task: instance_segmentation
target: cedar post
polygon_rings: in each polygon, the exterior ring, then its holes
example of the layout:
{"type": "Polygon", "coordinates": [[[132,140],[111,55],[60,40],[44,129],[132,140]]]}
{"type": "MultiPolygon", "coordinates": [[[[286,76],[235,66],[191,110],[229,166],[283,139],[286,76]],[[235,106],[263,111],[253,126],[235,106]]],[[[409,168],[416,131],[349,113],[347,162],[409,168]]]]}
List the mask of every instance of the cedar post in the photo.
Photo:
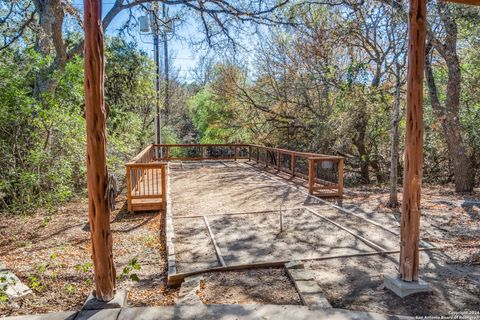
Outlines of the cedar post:
{"type": "Polygon", "coordinates": [[[167,164],[165,163],[161,165],[161,177],[162,199],[162,209],[165,210],[166,210],[167,203],[166,202],[167,187],[166,182],[166,168],[167,164]]]}
{"type": "Polygon", "coordinates": [[[110,228],[110,209],[105,196],[108,179],[108,172],[106,160],[106,111],[104,103],[104,49],[102,19],[102,6],[100,0],[84,0],[84,28],[85,32],[84,51],[84,81],[86,116],[87,153],[87,167],[88,207],[92,246],[92,257],[94,265],[94,276],[96,289],[93,294],[99,301],[108,301],[114,298],[115,290],[115,270],[112,251],[112,236],[110,228]]]}
{"type": "Polygon", "coordinates": [[[315,168],[315,160],[310,158],[308,160],[308,190],[310,194],[313,194],[314,190],[315,168]]]}
{"type": "Polygon", "coordinates": [[[291,172],[293,178],[295,175],[296,162],[296,158],[294,153],[292,153],[291,156],[291,172]]]}
{"type": "Polygon", "coordinates": [[[128,211],[132,211],[132,203],[131,194],[132,190],[131,183],[131,169],[129,165],[127,165],[126,168],[126,176],[127,194],[127,207],[128,211]]]}
{"type": "Polygon", "coordinates": [[[418,281],[419,257],[419,233],[420,213],[421,183],[423,171],[423,89],[425,45],[426,0],[410,0],[409,14],[408,49],[407,94],[406,127],[405,146],[403,195],[401,221],[400,264],[400,274],[402,281],[418,281]]]}
{"type": "Polygon", "coordinates": [[[343,193],[344,175],[344,159],[342,158],[340,158],[338,162],[338,196],[341,200],[343,197],[343,193]]]}
{"type": "Polygon", "coordinates": [[[280,151],[277,151],[277,171],[280,171],[280,151]]]}

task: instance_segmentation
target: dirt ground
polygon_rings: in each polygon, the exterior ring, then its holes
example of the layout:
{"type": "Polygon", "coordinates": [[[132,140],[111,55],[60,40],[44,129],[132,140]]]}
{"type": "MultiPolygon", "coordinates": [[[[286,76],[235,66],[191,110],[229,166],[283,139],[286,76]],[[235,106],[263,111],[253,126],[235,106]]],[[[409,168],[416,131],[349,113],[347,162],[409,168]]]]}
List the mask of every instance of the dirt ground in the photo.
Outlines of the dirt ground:
{"type": "MultiPolygon", "coordinates": [[[[320,219],[297,209],[287,210],[304,205],[342,225],[388,250],[398,250],[399,210],[386,207],[389,193],[383,188],[348,188],[342,203],[343,207],[354,212],[357,216],[338,210],[327,204],[319,204],[310,198],[299,188],[286,186],[286,180],[267,174],[260,174],[247,166],[233,163],[187,164],[172,170],[173,203],[176,235],[181,239],[180,250],[190,254],[177,256],[177,263],[193,269],[218,265],[212,245],[208,246],[209,238],[203,219],[199,217],[186,219],[180,216],[206,215],[226,264],[231,264],[279,259],[285,256],[325,254],[329,250],[373,250],[361,243],[364,248],[348,240],[352,236],[320,219]],[[284,211],[284,234],[279,234],[279,207],[284,211]],[[384,228],[372,225],[358,216],[367,218],[381,224],[384,228]],[[247,211],[274,210],[278,211],[247,215],[247,211]],[[187,244],[188,234],[196,234],[197,239],[187,244]],[[241,212],[245,214],[228,215],[241,212]]],[[[398,254],[384,256],[374,256],[309,262],[306,267],[317,275],[317,280],[329,301],[334,307],[401,315],[448,315],[450,311],[478,310],[480,304],[479,291],[480,270],[479,266],[480,234],[480,197],[478,191],[469,195],[456,195],[450,187],[425,186],[422,203],[421,238],[436,246],[445,247],[444,250],[421,253],[421,277],[432,284],[432,293],[413,295],[403,300],[383,288],[383,275],[398,273],[398,254]]],[[[220,290],[235,291],[234,283],[225,281],[220,285],[213,274],[206,280],[206,286],[222,286],[220,290]]]]}
{"type": "MultiPolygon", "coordinates": [[[[23,298],[0,303],[0,316],[49,312],[79,309],[93,288],[92,277],[91,252],[86,200],[78,200],[58,208],[57,212],[50,214],[40,211],[32,216],[24,216],[2,215],[0,225],[0,261],[16,274],[22,282],[34,289],[33,293],[23,298]]],[[[128,289],[128,301],[133,306],[173,304],[177,290],[171,290],[166,287],[166,256],[164,248],[164,235],[160,232],[163,216],[159,213],[141,213],[129,214],[124,207],[125,197],[121,196],[117,200],[117,209],[112,214],[112,225],[114,245],[114,257],[117,270],[117,287],[128,289]],[[140,270],[133,269],[127,273],[121,273],[130,261],[133,266],[135,257],[140,270]],[[139,281],[130,280],[135,273],[139,281]]]]}
{"type": "Polygon", "coordinates": [[[317,281],[321,287],[327,299],[334,307],[360,311],[367,311],[388,314],[411,316],[448,316],[451,311],[480,311],[480,274],[478,268],[464,266],[450,265],[444,262],[444,255],[439,252],[421,253],[420,259],[421,263],[420,275],[422,280],[429,282],[432,287],[432,292],[415,294],[402,299],[383,287],[383,275],[397,275],[398,255],[362,257],[343,259],[328,260],[320,262],[310,262],[305,267],[314,272],[317,281]]]}
{"type": "Polygon", "coordinates": [[[241,271],[211,273],[204,276],[204,280],[201,284],[201,290],[197,293],[202,301],[206,304],[274,304],[297,305],[301,304],[300,298],[284,269],[282,268],[270,268],[272,269],[241,271]]]}
{"type": "Polygon", "coordinates": [[[210,163],[186,163],[182,165],[176,164],[171,167],[172,204],[174,217],[176,264],[178,273],[200,270],[219,266],[203,216],[207,218],[217,244],[227,265],[233,265],[312,258],[327,256],[355,254],[383,250],[397,250],[399,241],[399,225],[394,221],[388,225],[392,232],[372,224],[357,216],[349,215],[329,205],[310,197],[299,189],[291,188],[265,174],[260,174],[248,165],[231,162],[212,162],[210,163]],[[354,231],[356,235],[366,238],[377,246],[370,246],[359,240],[349,233],[304,208],[306,207],[325,217],[354,231]]]}
{"type": "MultiPolygon", "coordinates": [[[[448,247],[443,251],[447,256],[448,262],[473,265],[480,265],[480,189],[476,189],[473,193],[461,195],[455,193],[453,185],[445,186],[436,186],[424,185],[422,190],[421,211],[421,238],[426,240],[435,245],[448,247]]],[[[366,187],[349,188],[343,201],[343,206],[350,209],[358,214],[381,223],[386,226],[392,227],[399,226],[400,220],[400,208],[392,209],[385,206],[388,200],[388,193],[385,189],[366,187]]],[[[399,189],[398,197],[401,202],[402,195],[399,189]]]]}
{"type": "MultiPolygon", "coordinates": [[[[317,203],[305,195],[304,189],[286,186],[279,177],[254,171],[245,164],[220,163],[172,165],[172,190],[177,260],[192,262],[183,269],[211,267],[218,264],[203,218],[179,218],[194,215],[206,215],[228,265],[245,260],[259,251],[274,259],[299,253],[326,254],[324,245],[342,250],[373,250],[351,241],[353,237],[332,227],[321,219],[296,208],[305,205],[389,249],[399,244],[396,236],[357,217],[317,203]],[[273,209],[270,213],[222,216],[218,213],[240,213],[273,209]],[[283,232],[279,234],[279,209],[284,213],[283,232]]],[[[444,315],[452,311],[478,310],[480,303],[480,190],[468,195],[456,195],[451,186],[423,186],[421,237],[436,246],[448,246],[441,252],[421,253],[421,277],[433,285],[433,293],[414,295],[403,300],[382,288],[383,275],[397,272],[397,255],[328,260],[306,263],[306,268],[311,269],[330,303],[335,307],[391,314],[414,315],[444,315]]],[[[40,211],[30,216],[1,215],[0,224],[0,261],[14,272],[26,284],[34,288],[32,296],[0,304],[0,316],[78,309],[93,288],[86,200],[77,200],[60,207],[54,212],[40,211]]],[[[115,261],[119,278],[117,287],[129,289],[129,304],[136,306],[173,304],[178,290],[166,288],[166,262],[163,215],[155,212],[128,214],[125,209],[125,197],[118,198],[117,209],[112,215],[115,261]],[[121,275],[135,257],[140,268],[121,275]],[[137,275],[139,281],[130,280],[132,273],[137,275]]],[[[283,269],[256,270],[205,274],[199,295],[205,303],[250,303],[299,304],[299,298],[283,269]]],[[[382,188],[347,188],[343,206],[392,230],[399,230],[399,210],[385,207],[389,194],[382,188]]]]}

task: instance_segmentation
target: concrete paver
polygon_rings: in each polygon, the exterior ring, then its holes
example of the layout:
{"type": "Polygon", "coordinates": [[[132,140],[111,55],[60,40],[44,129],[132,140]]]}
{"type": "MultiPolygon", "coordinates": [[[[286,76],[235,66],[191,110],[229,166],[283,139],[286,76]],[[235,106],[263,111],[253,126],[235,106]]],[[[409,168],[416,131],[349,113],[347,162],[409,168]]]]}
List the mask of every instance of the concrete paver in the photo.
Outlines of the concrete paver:
{"type": "Polygon", "coordinates": [[[319,320],[390,320],[414,319],[408,317],[385,315],[367,312],[355,312],[347,310],[330,308],[330,309],[312,309],[304,306],[286,305],[238,305],[205,305],[183,306],[141,307],[118,309],[90,310],[77,313],[73,312],[51,313],[51,314],[6,318],[4,319],[13,320],[99,320],[169,320],[173,319],[184,320],[200,319],[205,320],[233,320],[244,319],[248,320],[252,319],[275,320],[308,320],[312,319],[319,320]]]}

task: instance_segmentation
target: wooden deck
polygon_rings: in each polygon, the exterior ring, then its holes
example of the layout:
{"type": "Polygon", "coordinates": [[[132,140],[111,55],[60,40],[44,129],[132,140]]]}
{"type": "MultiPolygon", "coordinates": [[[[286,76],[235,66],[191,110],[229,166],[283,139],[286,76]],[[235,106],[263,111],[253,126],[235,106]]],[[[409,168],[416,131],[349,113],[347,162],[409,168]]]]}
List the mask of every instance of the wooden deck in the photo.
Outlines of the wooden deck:
{"type": "Polygon", "coordinates": [[[292,181],[300,181],[300,185],[306,185],[309,193],[323,197],[332,197],[343,198],[343,181],[344,161],[342,157],[295,151],[260,146],[249,144],[154,144],[147,147],[130,162],[126,164],[128,211],[162,210],[166,208],[166,172],[167,162],[174,161],[180,161],[229,160],[233,161],[244,160],[261,170],[272,171],[278,175],[283,176],[292,181]]]}

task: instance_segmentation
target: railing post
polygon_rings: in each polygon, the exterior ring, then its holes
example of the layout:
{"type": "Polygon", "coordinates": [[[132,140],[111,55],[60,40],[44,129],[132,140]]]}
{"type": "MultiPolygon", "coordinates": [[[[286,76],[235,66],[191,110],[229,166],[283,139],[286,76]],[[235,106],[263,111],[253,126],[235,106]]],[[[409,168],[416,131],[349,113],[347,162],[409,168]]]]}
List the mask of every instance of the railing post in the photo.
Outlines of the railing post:
{"type": "Polygon", "coordinates": [[[132,190],[131,183],[131,170],[129,166],[127,164],[126,167],[126,175],[127,193],[127,207],[128,211],[132,211],[132,203],[131,194],[132,190]]]}
{"type": "Polygon", "coordinates": [[[237,158],[237,147],[235,144],[234,149],[234,159],[236,162],[237,158]]]}
{"type": "Polygon", "coordinates": [[[161,180],[162,190],[162,207],[164,211],[166,208],[166,196],[167,192],[166,187],[166,164],[162,164],[161,169],[161,176],[162,182],[161,180]]]}
{"type": "Polygon", "coordinates": [[[294,153],[292,153],[291,156],[291,172],[293,178],[295,175],[296,162],[296,158],[294,153]]]}
{"type": "Polygon", "coordinates": [[[200,148],[200,156],[201,160],[204,160],[204,148],[203,144],[200,148]]]}
{"type": "Polygon", "coordinates": [[[280,151],[277,151],[277,171],[280,171],[280,151]]]}
{"type": "Polygon", "coordinates": [[[269,156],[268,148],[267,150],[265,147],[265,164],[266,168],[268,168],[269,156]]]}
{"type": "Polygon", "coordinates": [[[344,175],[344,160],[345,159],[341,158],[338,163],[338,196],[341,200],[343,197],[343,193],[344,175]]]}
{"type": "Polygon", "coordinates": [[[249,145],[248,149],[249,147],[248,151],[249,149],[248,153],[249,151],[249,161],[251,161],[251,157],[252,147],[249,145]]]}
{"type": "Polygon", "coordinates": [[[308,160],[308,190],[310,194],[313,194],[314,189],[315,177],[315,160],[310,158],[308,160]]]}
{"type": "Polygon", "coordinates": [[[256,150],[256,162],[258,165],[259,161],[259,148],[257,145],[256,150]]]}

